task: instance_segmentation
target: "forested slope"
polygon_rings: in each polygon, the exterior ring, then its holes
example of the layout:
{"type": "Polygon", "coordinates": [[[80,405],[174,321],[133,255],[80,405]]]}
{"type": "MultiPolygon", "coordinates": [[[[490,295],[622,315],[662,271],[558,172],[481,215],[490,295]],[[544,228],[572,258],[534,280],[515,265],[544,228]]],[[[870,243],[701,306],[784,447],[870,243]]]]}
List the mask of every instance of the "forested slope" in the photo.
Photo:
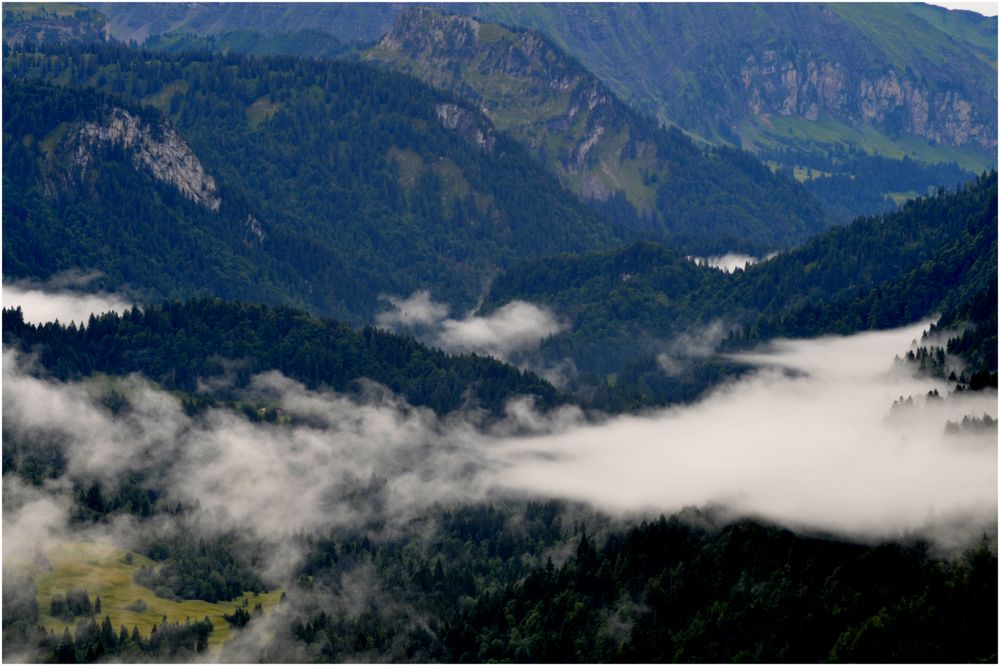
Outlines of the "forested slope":
{"type": "Polygon", "coordinates": [[[533,395],[544,408],[566,400],[550,385],[536,376],[495,360],[474,355],[453,356],[423,346],[410,338],[371,328],[355,331],[345,325],[288,308],[200,299],[92,317],[84,326],[52,323],[37,326],[24,322],[21,311],[4,309],[4,345],[39,351],[39,360],[55,377],[66,381],[99,373],[122,375],[137,372],[168,388],[194,393],[204,381],[229,379],[231,389],[244,388],[252,375],[275,369],[311,388],[325,387],[340,391],[356,389],[358,380],[367,379],[383,384],[415,405],[431,407],[441,414],[464,407],[482,407],[499,414],[509,398],[533,395]]]}
{"type": "Polygon", "coordinates": [[[545,303],[574,321],[572,329],[543,342],[542,353],[554,358],[569,356],[583,369],[600,373],[616,372],[635,357],[656,355],[671,339],[693,329],[706,329],[718,321],[716,345],[730,332],[728,345],[750,344],[778,336],[801,337],[895,327],[947,309],[951,325],[963,319],[961,303],[986,302],[991,279],[996,282],[997,183],[995,171],[953,192],[944,192],[906,204],[899,212],[863,219],[814,238],[801,247],[732,274],[695,267],[671,249],[648,242],[621,250],[528,262],[511,269],[495,281],[484,308],[489,309],[515,298],[545,303]]]}
{"type": "Polygon", "coordinates": [[[394,27],[364,57],[459,94],[485,112],[499,129],[509,132],[572,191],[622,223],[702,241],[686,244],[695,252],[786,247],[828,227],[832,223],[819,204],[801,185],[769,170],[752,155],[733,149],[706,150],[675,129],[669,131],[623,104],[616,95],[575,60],[539,34],[424,8],[411,8],[399,17],[394,27]]]}
{"type": "Polygon", "coordinates": [[[359,323],[370,321],[382,294],[405,294],[424,286],[455,305],[470,306],[496,270],[513,260],[563,251],[612,246],[618,235],[608,222],[589,211],[481,115],[414,80],[361,65],[286,58],[252,59],[240,56],[151,54],[119,46],[96,45],[41,51],[6,51],[5,96],[17,104],[4,104],[6,278],[44,278],[65,269],[101,270],[107,286],[132,288],[151,299],[199,294],[298,304],[359,323]],[[203,184],[211,180],[215,190],[199,207],[180,187],[196,175],[203,184]],[[113,109],[133,108],[135,139],[126,138],[113,109]],[[191,153],[172,168],[163,151],[191,153]],[[164,133],[173,139],[159,152],[150,147],[164,133]],[[69,88],[47,87],[29,80],[43,79],[69,88]],[[111,101],[86,88],[116,96],[111,101]],[[160,114],[139,108],[152,105],[160,114]]]}

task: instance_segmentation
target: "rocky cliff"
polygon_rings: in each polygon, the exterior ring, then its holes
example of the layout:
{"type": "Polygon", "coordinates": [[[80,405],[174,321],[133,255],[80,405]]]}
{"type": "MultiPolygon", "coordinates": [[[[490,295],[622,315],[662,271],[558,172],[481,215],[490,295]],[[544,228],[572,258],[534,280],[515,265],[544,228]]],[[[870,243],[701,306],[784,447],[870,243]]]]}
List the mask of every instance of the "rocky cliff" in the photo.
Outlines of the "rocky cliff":
{"type": "Polygon", "coordinates": [[[785,116],[797,116],[816,122],[824,112],[853,124],[881,126],[891,134],[909,133],[934,143],[958,146],[971,144],[985,148],[995,148],[997,144],[996,123],[981,112],[961,89],[933,90],[915,75],[890,68],[873,71],[851,70],[839,61],[815,57],[807,52],[800,52],[788,57],[773,49],[766,49],[746,57],[739,71],[738,89],[748,110],[758,116],[769,113],[785,116]]]}
{"type": "Polygon", "coordinates": [[[197,156],[171,126],[165,123],[155,125],[148,123],[126,110],[115,107],[102,122],[88,122],[69,140],[74,144],[70,147],[76,166],[85,173],[92,160],[92,149],[103,145],[119,147],[131,155],[132,162],[136,167],[148,170],[155,179],[173,186],[189,199],[213,211],[217,211],[221,203],[215,181],[205,170],[197,156]]]}
{"type": "Polygon", "coordinates": [[[625,5],[575,4],[483,4],[468,9],[484,18],[540,31],[575,57],[632,106],[708,138],[760,148],[782,144],[799,149],[809,144],[824,150],[841,143],[897,158],[904,154],[929,161],[954,159],[953,147],[990,157],[997,145],[997,18],[914,3],[637,3],[625,5]]]}
{"type": "Polygon", "coordinates": [[[453,103],[440,103],[435,108],[438,120],[448,129],[458,132],[460,136],[480,149],[488,152],[492,152],[496,142],[495,132],[489,122],[471,111],[453,103]]]}
{"type": "MultiPolygon", "coordinates": [[[[624,146],[630,143],[630,130],[622,119],[620,106],[598,80],[540,36],[529,31],[515,31],[460,15],[445,15],[435,10],[416,8],[402,14],[394,26],[366,56],[422,78],[437,86],[456,91],[480,107],[498,129],[512,134],[553,170],[563,183],[586,199],[606,200],[618,189],[613,181],[624,146]]],[[[458,105],[438,105],[438,118],[448,127],[459,130],[475,142],[491,149],[493,139],[476,127],[474,119],[458,105]]],[[[641,153],[653,171],[665,169],[647,142],[631,140],[630,151],[641,153]]],[[[647,209],[653,193],[632,188],[629,192],[631,203],[647,209]]]]}
{"type": "MultiPolygon", "coordinates": [[[[391,31],[363,55],[370,60],[407,73],[461,97],[484,114],[496,129],[519,141],[570,190],[622,223],[649,231],[686,234],[702,237],[756,238],[777,246],[823,227],[826,221],[817,203],[791,183],[776,177],[751,158],[730,153],[708,153],[679,133],[666,131],[622,102],[603,83],[544,36],[528,30],[513,29],[464,15],[446,14],[435,9],[415,7],[401,14],[391,31]]],[[[452,102],[436,105],[437,120],[483,150],[494,150],[493,130],[474,113],[452,102]]]]}

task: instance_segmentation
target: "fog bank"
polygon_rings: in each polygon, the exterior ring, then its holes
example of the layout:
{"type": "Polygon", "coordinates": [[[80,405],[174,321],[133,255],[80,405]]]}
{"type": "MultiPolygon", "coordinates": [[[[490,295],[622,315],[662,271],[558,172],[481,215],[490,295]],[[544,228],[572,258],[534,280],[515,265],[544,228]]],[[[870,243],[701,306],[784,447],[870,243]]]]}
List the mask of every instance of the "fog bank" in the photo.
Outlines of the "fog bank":
{"type": "Polygon", "coordinates": [[[91,314],[98,315],[110,311],[122,312],[132,307],[131,303],[118,295],[105,293],[91,293],[70,289],[11,284],[4,284],[2,291],[4,308],[21,307],[25,321],[36,325],[57,320],[65,325],[74,322],[78,325],[86,325],[91,314]]]}
{"type": "MultiPolygon", "coordinates": [[[[4,429],[13,442],[44,442],[64,452],[66,476],[36,488],[4,476],[4,555],[21,555],[73,532],[68,519],[73,483],[100,480],[110,492],[126,474],[143,473],[165,501],[189,507],[191,523],[219,531],[238,529],[278,543],[294,532],[368,528],[391,534],[436,506],[511,498],[558,498],[585,503],[612,516],[631,517],[673,513],[687,506],[722,506],[735,516],[759,516],[793,527],[820,529],[853,538],[877,539],[933,529],[932,536],[956,545],[997,521],[997,434],[945,435],[945,423],[969,414],[997,416],[995,391],[930,400],[923,398],[931,388],[948,393],[947,383],[917,377],[893,363],[922,332],[923,324],[893,331],[783,343],[737,358],[760,369],[720,388],[696,404],[593,422],[572,406],[541,414],[526,400],[512,400],[503,419],[490,423],[475,409],[440,418],[373,384],[359,396],[309,389],[275,371],[256,376],[241,398],[280,407],[280,423],[258,423],[231,409],[211,408],[195,416],[184,412],[178,399],[138,376],[113,380],[129,404],[115,416],[101,403],[109,381],[60,382],[36,376],[29,358],[8,349],[3,357],[4,429]],[[894,399],[913,395],[913,407],[892,409],[894,399]]],[[[272,568],[295,556],[278,549],[272,568]]],[[[120,539],[134,538],[131,524],[120,539]]]]}
{"type": "Polygon", "coordinates": [[[926,323],[902,329],[837,338],[779,342],[764,350],[735,358],[760,366],[760,371],[716,391],[694,406],[671,408],[651,415],[616,418],[598,426],[580,426],[538,437],[505,442],[496,448],[510,465],[492,479],[497,485],[530,493],[581,500],[617,513],[677,511],[686,505],[720,504],[739,514],[763,517],[789,525],[821,529],[862,537],[891,537],[950,519],[986,524],[996,522],[997,492],[996,433],[958,438],[944,434],[946,420],[959,420],[963,414],[996,415],[996,393],[991,391],[928,402],[919,398],[935,387],[943,395],[949,391],[945,383],[912,376],[907,369],[893,367],[892,359],[918,339],[926,323]],[[918,405],[908,410],[891,410],[895,398],[913,395],[918,405]]]}
{"type": "Polygon", "coordinates": [[[766,261],[776,256],[778,252],[772,252],[761,258],[745,254],[732,252],[721,255],[703,257],[697,256],[689,256],[688,259],[692,260],[696,265],[703,266],[708,266],[722,271],[726,273],[731,273],[738,270],[744,270],[747,264],[752,265],[761,261],[766,261]]]}

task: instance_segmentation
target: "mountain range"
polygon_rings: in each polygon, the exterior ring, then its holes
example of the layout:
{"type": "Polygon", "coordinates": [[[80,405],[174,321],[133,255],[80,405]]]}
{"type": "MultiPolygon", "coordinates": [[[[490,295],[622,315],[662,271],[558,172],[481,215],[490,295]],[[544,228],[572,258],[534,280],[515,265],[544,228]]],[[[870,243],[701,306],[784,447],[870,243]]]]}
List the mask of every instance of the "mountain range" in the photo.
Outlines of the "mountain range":
{"type": "MultiPolygon", "coordinates": [[[[640,3],[618,8],[597,5],[495,4],[447,4],[447,11],[474,15],[483,20],[538,31],[583,64],[627,103],[663,122],[670,122],[707,139],[745,146],[798,145],[807,150],[827,150],[841,142],[893,157],[909,154],[931,162],[959,158],[973,169],[985,167],[997,142],[992,110],[996,104],[996,18],[920,4],[888,4],[875,7],[839,3],[782,5],[640,3]]],[[[241,5],[106,5],[99,6],[108,15],[112,35],[141,42],[151,35],[174,32],[207,35],[245,29],[270,34],[314,28],[345,42],[375,41],[388,32],[405,5],[326,7],[296,5],[262,6],[251,12],[241,5]]]]}

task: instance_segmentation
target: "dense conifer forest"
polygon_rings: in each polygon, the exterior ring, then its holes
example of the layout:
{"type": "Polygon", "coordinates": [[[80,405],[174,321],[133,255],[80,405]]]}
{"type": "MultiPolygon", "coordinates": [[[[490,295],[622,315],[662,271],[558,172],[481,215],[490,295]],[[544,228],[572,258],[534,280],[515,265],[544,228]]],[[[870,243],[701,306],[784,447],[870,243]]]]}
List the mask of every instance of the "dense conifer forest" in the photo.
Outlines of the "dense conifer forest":
{"type": "Polygon", "coordinates": [[[422,346],[411,338],[368,327],[358,332],[343,324],[311,317],[302,311],[212,300],[197,300],[132,310],[122,315],[108,313],[77,326],[54,323],[37,326],[25,323],[19,310],[4,310],[4,345],[41,350],[40,362],[62,381],[98,373],[121,375],[138,372],[169,388],[195,393],[199,382],[233,374],[235,390],[245,385],[252,375],[275,369],[312,387],[322,386],[340,391],[350,390],[358,380],[366,379],[381,383],[416,405],[427,406],[442,414],[463,407],[481,407],[498,413],[513,396],[534,396],[543,407],[556,405],[564,399],[551,385],[534,375],[489,358],[474,355],[454,356],[422,346]]]}
{"type": "Polygon", "coordinates": [[[469,306],[495,270],[514,259],[611,245],[623,233],[587,209],[472,109],[461,111],[490,138],[489,150],[441,123],[437,106],[455,102],[414,80],[359,64],[274,57],[264,59],[191,53],[175,56],[138,51],[122,46],[94,46],[9,54],[5,59],[5,145],[7,186],[5,259],[9,278],[46,278],[58,271],[84,266],[104,272],[109,283],[131,285],[148,298],[205,295],[299,304],[361,324],[379,308],[379,294],[405,294],[427,284],[448,301],[469,306]],[[98,145],[95,165],[84,177],[72,158],[79,145],[73,134],[83,120],[106,122],[108,107],[136,109],[152,130],[169,119],[217,183],[221,202],[218,212],[194,204],[170,186],[131,166],[121,147],[98,145]],[[37,79],[60,82],[64,87],[42,86],[37,79]]]}
{"type": "MultiPolygon", "coordinates": [[[[995,353],[990,353],[990,341],[995,335],[989,296],[996,283],[996,172],[991,172],[951,193],[945,190],[906,204],[900,211],[863,219],[820,235],[800,247],[731,274],[699,269],[670,248],[652,243],[635,244],[621,250],[583,255],[562,255],[546,261],[525,262],[509,269],[493,283],[485,308],[496,307],[513,298],[547,303],[575,321],[572,329],[543,341],[540,353],[551,358],[572,357],[580,369],[598,375],[589,381],[601,384],[601,375],[626,368],[625,377],[641,382],[637,387],[625,381],[620,390],[632,394],[628,401],[683,397],[692,378],[670,381],[649,371],[644,378],[635,376],[635,369],[653,365],[651,359],[668,341],[694,326],[707,330],[715,322],[719,346],[732,350],[777,337],[802,337],[895,327],[937,312],[947,313],[942,321],[955,329],[962,321],[974,324],[966,333],[967,343],[954,342],[955,352],[969,347],[966,357],[976,363],[972,372],[996,373],[995,353]]],[[[723,366],[712,360],[708,365],[699,362],[693,372],[716,374],[723,366]]],[[[609,395],[609,405],[623,402],[609,395]]]]}

